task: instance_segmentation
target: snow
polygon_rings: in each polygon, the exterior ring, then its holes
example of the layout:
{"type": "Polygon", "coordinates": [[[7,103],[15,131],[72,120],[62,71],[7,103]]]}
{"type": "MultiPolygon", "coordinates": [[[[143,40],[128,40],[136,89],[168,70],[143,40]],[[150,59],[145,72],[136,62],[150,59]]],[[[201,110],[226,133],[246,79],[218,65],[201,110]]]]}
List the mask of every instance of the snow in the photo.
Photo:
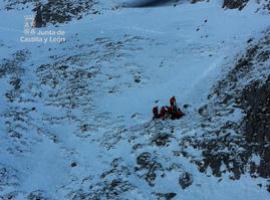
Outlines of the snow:
{"type": "MultiPolygon", "coordinates": [[[[95,16],[88,16],[79,21],[75,21],[56,27],[50,25],[40,30],[65,30],[66,42],[60,44],[54,43],[43,44],[35,43],[21,43],[18,38],[23,34],[24,16],[30,13],[30,9],[22,11],[0,11],[0,30],[1,37],[0,42],[4,44],[0,50],[2,58],[7,58],[18,49],[28,49],[31,53],[31,58],[22,65],[27,69],[22,78],[27,83],[39,84],[39,79],[35,74],[38,66],[54,62],[50,55],[66,57],[76,55],[80,55],[80,61],[71,65],[71,69],[88,69],[92,66],[101,66],[96,77],[84,81],[94,93],[80,96],[82,102],[88,102],[88,95],[92,97],[89,105],[77,107],[73,110],[48,104],[49,93],[53,90],[47,86],[40,86],[45,95],[42,99],[36,98],[35,102],[25,105],[38,107],[36,113],[31,114],[31,123],[34,128],[28,127],[26,139],[30,142],[28,150],[23,156],[7,153],[6,149],[12,144],[5,134],[1,136],[0,162],[11,166],[20,172],[20,183],[14,189],[28,193],[37,190],[43,190],[56,199],[68,198],[68,193],[82,187],[87,187],[89,183],[81,183],[89,175],[91,184],[98,183],[102,173],[110,167],[111,160],[121,157],[125,165],[132,169],[136,164],[136,157],[139,153],[149,151],[164,155],[160,162],[164,165],[174,162],[179,163],[185,169],[193,174],[194,184],[185,190],[181,190],[178,183],[178,171],[169,171],[165,179],[157,178],[155,187],[151,187],[135,173],[127,178],[137,188],[122,196],[128,199],[156,199],[151,192],[177,192],[176,199],[191,200],[218,199],[222,200],[237,199],[256,200],[269,198],[269,192],[258,188],[257,184],[264,181],[245,176],[239,181],[233,181],[225,177],[222,181],[198,172],[197,168],[184,157],[172,157],[172,151],[178,149],[177,140],[173,140],[168,148],[146,146],[134,153],[131,144],[146,143],[152,135],[139,135],[139,131],[133,131],[134,127],[143,132],[143,127],[148,124],[151,118],[151,108],[155,105],[167,105],[170,97],[175,95],[181,107],[185,104],[191,105],[191,110],[185,110],[189,115],[178,125],[193,124],[196,119],[195,110],[204,103],[210,89],[222,74],[223,67],[232,62],[236,54],[243,51],[249,37],[259,37],[261,31],[269,26],[269,16],[254,13],[255,4],[251,3],[244,11],[220,9],[220,2],[216,2],[191,4],[183,3],[175,7],[135,8],[121,8],[117,10],[104,10],[103,14],[95,16]],[[92,128],[81,135],[80,128],[84,123],[92,125],[92,128]],[[105,42],[95,42],[95,38],[105,38],[105,42]],[[140,77],[140,83],[134,83],[134,77],[140,77]],[[72,162],[78,163],[78,167],[70,168],[72,162]],[[84,44],[90,44],[89,47],[77,48],[84,44]],[[53,142],[51,137],[57,138],[57,143],[53,142]],[[111,41],[115,43],[111,48],[109,45],[111,41]],[[12,16],[12,24],[8,21],[12,16]],[[136,139],[130,141],[133,135],[136,139]],[[108,90],[115,90],[111,94],[108,90]],[[170,160],[167,164],[166,157],[170,160]]],[[[0,128],[2,134],[6,132],[3,115],[11,104],[1,98],[1,121],[0,128]]],[[[183,132],[178,133],[175,138],[196,134],[196,129],[190,126],[182,128],[183,132]]],[[[0,79],[2,97],[8,88],[7,83],[8,79],[0,79]]],[[[40,91],[38,84],[32,88],[30,92],[22,94],[23,98],[31,97],[31,93],[40,91]]],[[[68,81],[60,82],[60,90],[67,87],[68,81]]],[[[236,120],[243,114],[239,111],[233,115],[236,120]]],[[[190,146],[188,150],[198,156],[200,152],[197,152],[190,146]]],[[[25,106],[18,102],[14,104],[21,108],[25,106]]],[[[120,1],[107,3],[114,5],[120,1]]],[[[7,191],[0,191],[1,196],[7,191]]]]}

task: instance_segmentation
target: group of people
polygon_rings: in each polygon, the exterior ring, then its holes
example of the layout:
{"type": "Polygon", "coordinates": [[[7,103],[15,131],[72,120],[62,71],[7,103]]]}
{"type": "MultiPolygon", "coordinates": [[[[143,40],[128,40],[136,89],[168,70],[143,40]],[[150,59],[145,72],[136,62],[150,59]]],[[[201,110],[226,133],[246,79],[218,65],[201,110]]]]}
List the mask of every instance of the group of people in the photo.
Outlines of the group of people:
{"type": "Polygon", "coordinates": [[[153,119],[173,119],[171,120],[179,119],[185,115],[177,105],[176,100],[176,99],[174,96],[170,98],[170,106],[162,106],[160,110],[160,112],[158,106],[156,106],[152,109],[153,115],[153,119]]]}

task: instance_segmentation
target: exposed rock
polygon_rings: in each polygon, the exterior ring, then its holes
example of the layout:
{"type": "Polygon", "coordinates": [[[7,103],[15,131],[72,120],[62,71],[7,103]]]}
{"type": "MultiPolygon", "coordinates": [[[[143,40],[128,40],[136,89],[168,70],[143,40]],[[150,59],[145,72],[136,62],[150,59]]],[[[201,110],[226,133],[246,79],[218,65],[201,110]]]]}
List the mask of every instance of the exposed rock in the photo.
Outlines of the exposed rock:
{"type": "Polygon", "coordinates": [[[192,185],[193,180],[192,176],[193,175],[187,172],[184,172],[184,173],[180,175],[179,179],[179,183],[182,189],[185,189],[191,185],[192,185]]]}
{"type": "Polygon", "coordinates": [[[236,9],[237,9],[241,10],[245,7],[249,0],[224,0],[223,4],[223,8],[236,9]]]}
{"type": "Polygon", "coordinates": [[[30,193],[27,197],[27,200],[48,200],[50,199],[46,194],[45,192],[41,190],[36,190],[38,191],[34,191],[30,193]]]}
{"type": "Polygon", "coordinates": [[[33,10],[36,14],[35,19],[36,27],[41,27],[47,24],[52,23],[52,24],[63,23],[70,21],[73,19],[80,19],[86,14],[98,14],[101,12],[94,7],[99,3],[95,0],[83,1],[85,0],[76,0],[78,1],[70,0],[47,1],[35,0],[28,0],[20,1],[14,0],[4,1],[4,6],[6,10],[17,9],[22,9],[29,6],[37,6],[33,10]]]}
{"type": "Polygon", "coordinates": [[[9,166],[5,165],[4,165],[0,163],[0,191],[5,187],[14,187],[19,185],[19,178],[17,177],[17,173],[19,173],[15,169],[9,166]]]}
{"type": "Polygon", "coordinates": [[[81,199],[93,200],[108,199],[115,200],[119,199],[120,195],[133,189],[133,186],[129,183],[120,179],[114,179],[111,181],[106,181],[98,183],[95,185],[91,185],[89,189],[89,191],[84,191],[80,189],[81,190],[74,191],[69,194],[70,199],[75,200],[83,200],[81,199]]]}
{"type": "Polygon", "coordinates": [[[165,146],[170,140],[170,135],[165,133],[163,134],[157,134],[157,136],[153,138],[152,143],[153,143],[158,146],[165,146]]]}
{"type": "Polygon", "coordinates": [[[171,200],[175,197],[176,197],[177,194],[172,192],[168,193],[156,193],[157,199],[160,200],[171,200]]]}
{"type": "Polygon", "coordinates": [[[155,185],[154,181],[155,181],[157,175],[156,171],[159,170],[161,170],[162,166],[160,163],[156,162],[152,156],[149,152],[145,152],[141,154],[137,157],[137,163],[139,166],[140,167],[135,167],[135,171],[146,170],[146,172],[143,176],[146,181],[147,181],[150,186],[154,186],[155,185]]]}
{"type": "Polygon", "coordinates": [[[16,192],[10,192],[6,194],[2,195],[0,195],[0,199],[3,200],[16,200],[18,195],[18,192],[14,191],[16,192]]]}
{"type": "Polygon", "coordinates": [[[267,185],[267,191],[270,192],[270,185],[267,185]]]}
{"type": "Polygon", "coordinates": [[[77,165],[77,163],[75,162],[73,162],[69,165],[72,167],[76,167],[77,165]]]}
{"type": "Polygon", "coordinates": [[[168,4],[172,5],[171,4],[175,6],[178,1],[179,3],[179,0],[141,0],[136,2],[136,1],[130,3],[126,3],[122,6],[127,7],[149,7],[160,6],[168,4]]]}
{"type": "Polygon", "coordinates": [[[43,26],[43,25],[47,25],[43,23],[46,23],[44,22],[43,21],[42,16],[41,5],[38,5],[35,10],[36,12],[35,18],[34,20],[36,29],[37,28],[39,28],[43,26]]]}
{"type": "MultiPolygon", "coordinates": [[[[201,127],[202,135],[198,137],[183,137],[181,144],[189,143],[192,147],[200,150],[204,159],[193,159],[197,165],[200,172],[206,173],[207,168],[211,167],[213,176],[220,177],[225,173],[229,174],[230,179],[235,180],[240,179],[243,174],[248,173],[254,178],[261,177],[266,179],[270,179],[270,147],[270,117],[270,75],[269,66],[270,56],[269,58],[270,43],[269,30],[267,30],[264,37],[256,42],[252,40],[248,42],[248,47],[244,55],[240,56],[236,63],[228,72],[226,77],[218,82],[209,96],[209,103],[201,107],[198,112],[202,116],[203,122],[201,127]],[[236,112],[243,117],[233,120],[236,112]],[[256,162],[253,160],[256,154],[256,162]]],[[[187,151],[181,154],[186,157],[191,157],[187,151]]]]}
{"type": "Polygon", "coordinates": [[[270,146],[269,148],[270,140],[270,80],[270,75],[267,80],[264,84],[260,86],[258,82],[255,82],[244,89],[242,96],[243,107],[246,111],[246,115],[244,119],[244,135],[247,142],[247,146],[256,154],[260,155],[261,159],[259,166],[256,167],[256,172],[262,177],[266,178],[270,178],[270,170],[269,172],[270,164],[270,146]]]}

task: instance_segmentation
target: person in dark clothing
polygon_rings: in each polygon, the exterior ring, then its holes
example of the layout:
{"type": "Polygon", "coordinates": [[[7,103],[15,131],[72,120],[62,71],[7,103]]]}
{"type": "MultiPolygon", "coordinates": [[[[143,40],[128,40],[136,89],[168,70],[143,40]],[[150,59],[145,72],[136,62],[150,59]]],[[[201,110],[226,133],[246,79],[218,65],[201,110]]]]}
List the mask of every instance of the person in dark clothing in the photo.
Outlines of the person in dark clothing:
{"type": "Polygon", "coordinates": [[[159,106],[155,106],[155,108],[154,106],[152,110],[153,114],[153,119],[158,119],[159,118],[158,107],[159,106]]]}
{"type": "Polygon", "coordinates": [[[160,113],[158,107],[159,106],[155,106],[155,108],[154,106],[152,110],[153,114],[153,119],[163,119],[167,118],[168,112],[168,110],[166,106],[162,106],[160,110],[160,113]]]}

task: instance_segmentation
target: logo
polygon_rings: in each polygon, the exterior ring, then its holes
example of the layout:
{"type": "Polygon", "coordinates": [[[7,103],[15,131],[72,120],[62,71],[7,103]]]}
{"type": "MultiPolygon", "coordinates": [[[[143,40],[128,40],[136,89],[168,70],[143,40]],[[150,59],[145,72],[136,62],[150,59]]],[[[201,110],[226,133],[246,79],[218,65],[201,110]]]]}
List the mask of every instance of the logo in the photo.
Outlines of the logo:
{"type": "Polygon", "coordinates": [[[25,16],[24,19],[25,20],[24,27],[24,34],[27,35],[34,35],[35,33],[35,20],[34,16],[28,15],[30,16],[25,16]]]}
{"type": "Polygon", "coordinates": [[[36,27],[35,21],[35,17],[31,15],[28,15],[24,17],[24,29],[23,33],[25,33],[20,37],[20,41],[24,43],[45,43],[43,44],[50,43],[62,43],[66,41],[65,36],[65,31],[61,30],[55,30],[57,29],[51,30],[45,30],[45,28],[40,29],[36,27]]]}

